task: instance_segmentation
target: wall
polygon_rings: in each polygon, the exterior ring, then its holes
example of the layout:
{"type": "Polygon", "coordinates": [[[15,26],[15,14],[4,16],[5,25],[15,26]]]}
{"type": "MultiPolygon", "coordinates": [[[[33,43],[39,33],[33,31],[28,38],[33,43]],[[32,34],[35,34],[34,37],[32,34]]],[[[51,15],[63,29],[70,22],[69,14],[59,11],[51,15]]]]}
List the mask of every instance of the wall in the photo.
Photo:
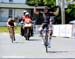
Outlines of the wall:
{"type": "Polygon", "coordinates": [[[20,18],[23,14],[24,9],[16,9],[14,10],[15,14],[14,13],[15,17],[18,16],[20,16],[20,18]]]}
{"type": "MultiPolygon", "coordinates": [[[[3,21],[7,21],[7,20],[9,16],[9,9],[0,9],[1,10],[3,11],[0,13],[0,18],[1,16],[0,21],[0,22],[3,21]]],[[[13,18],[19,16],[21,17],[23,14],[24,9],[12,9],[13,11],[13,15],[12,13],[13,18]]]]}
{"type": "Polygon", "coordinates": [[[25,3],[27,1],[25,0],[13,0],[14,3],[25,3]]]}
{"type": "Polygon", "coordinates": [[[0,9],[2,10],[1,14],[1,18],[0,21],[7,21],[8,17],[8,9],[0,9]]]}
{"type": "MultiPolygon", "coordinates": [[[[13,0],[13,3],[25,3],[27,1],[25,0],[13,0]]],[[[0,2],[4,2],[9,3],[9,0],[0,0],[0,2]]]]}

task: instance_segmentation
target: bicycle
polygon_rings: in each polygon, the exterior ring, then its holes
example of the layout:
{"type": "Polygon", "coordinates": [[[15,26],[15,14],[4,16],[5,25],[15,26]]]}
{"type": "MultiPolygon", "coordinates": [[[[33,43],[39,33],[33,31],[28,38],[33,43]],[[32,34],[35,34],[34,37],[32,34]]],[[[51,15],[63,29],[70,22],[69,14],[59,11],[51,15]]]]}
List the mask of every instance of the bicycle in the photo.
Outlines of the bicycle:
{"type": "Polygon", "coordinates": [[[46,49],[46,54],[48,51],[48,28],[47,26],[45,36],[45,40],[44,44],[46,49]]]}
{"type": "Polygon", "coordinates": [[[15,42],[15,36],[14,27],[8,27],[11,40],[12,44],[13,42],[14,40],[15,42]]]}

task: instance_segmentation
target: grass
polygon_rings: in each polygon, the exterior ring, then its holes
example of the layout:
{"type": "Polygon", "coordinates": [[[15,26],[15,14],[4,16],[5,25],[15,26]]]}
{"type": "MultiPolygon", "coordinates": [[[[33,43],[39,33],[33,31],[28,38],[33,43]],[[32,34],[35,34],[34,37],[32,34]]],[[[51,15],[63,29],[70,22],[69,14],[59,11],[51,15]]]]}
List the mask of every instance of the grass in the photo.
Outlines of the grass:
{"type": "MultiPolygon", "coordinates": [[[[8,28],[5,26],[0,26],[0,33],[5,33],[3,32],[8,33],[8,28]]],[[[15,30],[16,33],[20,33],[20,26],[17,26],[15,30]]]]}

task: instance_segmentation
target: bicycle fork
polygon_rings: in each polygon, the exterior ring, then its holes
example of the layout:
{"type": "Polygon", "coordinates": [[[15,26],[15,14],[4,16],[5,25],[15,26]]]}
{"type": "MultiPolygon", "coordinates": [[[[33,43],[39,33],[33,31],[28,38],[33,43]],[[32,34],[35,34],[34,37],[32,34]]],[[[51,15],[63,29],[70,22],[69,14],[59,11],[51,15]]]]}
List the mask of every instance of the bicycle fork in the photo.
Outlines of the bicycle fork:
{"type": "Polygon", "coordinates": [[[47,53],[48,51],[48,30],[46,30],[45,41],[44,46],[45,44],[46,50],[47,53]]]}

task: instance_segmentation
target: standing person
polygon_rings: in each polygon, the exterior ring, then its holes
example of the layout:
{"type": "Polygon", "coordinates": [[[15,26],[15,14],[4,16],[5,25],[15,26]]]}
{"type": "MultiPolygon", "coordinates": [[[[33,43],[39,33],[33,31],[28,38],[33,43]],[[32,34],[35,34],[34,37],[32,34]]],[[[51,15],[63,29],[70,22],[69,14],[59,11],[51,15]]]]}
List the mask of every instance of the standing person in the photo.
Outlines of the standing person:
{"type": "MultiPolygon", "coordinates": [[[[9,18],[7,22],[7,26],[9,31],[10,37],[11,39],[15,41],[15,29],[16,25],[15,20],[17,19],[9,18]]],[[[13,41],[12,42],[13,44],[13,41]]]]}
{"type": "MultiPolygon", "coordinates": [[[[56,17],[58,15],[59,9],[58,7],[57,10],[54,12],[49,12],[48,8],[49,9],[47,6],[43,9],[45,10],[41,12],[42,11],[37,11],[37,8],[35,6],[34,11],[35,14],[40,14],[38,13],[42,14],[43,21],[40,28],[40,33],[43,38],[42,32],[44,28],[48,28],[49,29],[49,38],[51,38],[50,36],[52,36],[50,28],[50,18],[51,14],[55,15],[56,17]]],[[[49,39],[48,43],[49,43],[48,47],[49,46],[50,48],[50,44],[51,39],[49,39]]],[[[43,44],[45,41],[45,39],[43,39],[43,44]]]]}

